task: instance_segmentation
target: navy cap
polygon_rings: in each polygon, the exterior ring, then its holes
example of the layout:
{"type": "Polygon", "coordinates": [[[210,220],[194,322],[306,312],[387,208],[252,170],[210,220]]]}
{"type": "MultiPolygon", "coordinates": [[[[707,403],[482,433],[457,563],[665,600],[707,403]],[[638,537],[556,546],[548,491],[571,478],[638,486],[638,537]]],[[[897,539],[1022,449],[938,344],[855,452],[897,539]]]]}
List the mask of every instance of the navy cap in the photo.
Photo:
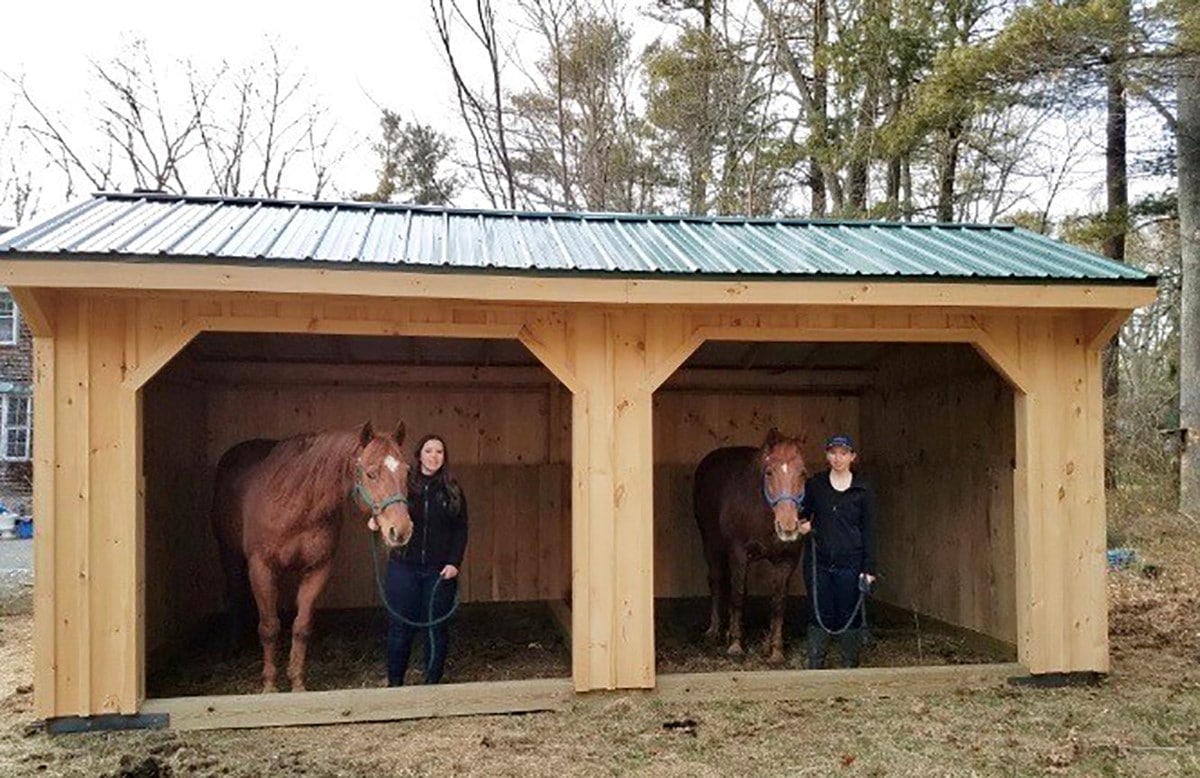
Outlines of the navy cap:
{"type": "Polygon", "coordinates": [[[850,436],[843,434],[838,434],[830,437],[827,442],[825,448],[828,450],[837,446],[841,446],[855,452],[855,446],[850,436]]]}

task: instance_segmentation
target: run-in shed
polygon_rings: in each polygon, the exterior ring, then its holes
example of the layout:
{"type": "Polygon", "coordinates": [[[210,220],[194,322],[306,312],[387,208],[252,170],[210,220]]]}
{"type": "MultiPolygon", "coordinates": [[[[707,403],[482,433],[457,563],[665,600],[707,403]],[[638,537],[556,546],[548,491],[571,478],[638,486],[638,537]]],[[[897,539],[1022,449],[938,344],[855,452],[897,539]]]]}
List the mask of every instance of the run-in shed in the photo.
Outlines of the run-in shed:
{"type": "MultiPolygon", "coordinates": [[[[254,436],[275,412],[275,430],[373,415],[381,425],[401,416],[413,427],[461,424],[460,439],[482,441],[464,463],[498,517],[471,562],[487,574],[467,581],[468,598],[567,600],[574,690],[655,687],[654,598],[694,593],[704,573],[682,482],[706,449],[725,442],[755,443],[764,417],[810,434],[813,458],[829,426],[855,430],[867,443],[885,514],[883,599],[1014,645],[1019,664],[1032,674],[1108,670],[1100,350],[1132,310],[1154,299],[1154,278],[1014,227],[510,212],[153,195],[102,194],[2,238],[0,271],[35,335],[35,692],[38,715],[52,718],[153,714],[229,723],[356,720],[432,710],[428,690],[378,690],[305,702],[253,698],[214,707],[145,700],[146,652],[188,626],[180,617],[216,607],[203,547],[204,473],[228,441],[254,436]],[[945,479],[940,456],[956,456],[962,479],[945,479]],[[765,413],[734,424],[749,404],[765,413]],[[366,390],[340,401],[334,387],[366,390]],[[230,332],[259,338],[250,350],[230,332]],[[356,338],[330,346],[324,335],[356,338]]],[[[536,707],[572,688],[557,681],[549,687],[473,691],[452,713],[536,707]]],[[[370,604],[371,588],[350,576],[329,595],[342,604],[370,604]]]]}

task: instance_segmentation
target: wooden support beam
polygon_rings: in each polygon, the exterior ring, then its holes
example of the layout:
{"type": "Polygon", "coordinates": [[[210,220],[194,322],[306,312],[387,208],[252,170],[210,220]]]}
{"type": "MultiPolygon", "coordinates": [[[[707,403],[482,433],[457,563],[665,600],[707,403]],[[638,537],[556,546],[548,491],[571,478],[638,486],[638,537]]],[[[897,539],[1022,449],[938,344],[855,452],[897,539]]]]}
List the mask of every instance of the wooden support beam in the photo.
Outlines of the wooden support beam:
{"type": "Polygon", "coordinates": [[[1122,325],[1131,314],[1133,310],[1123,309],[1114,310],[1095,310],[1087,311],[1082,314],[1083,318],[1084,334],[1086,348],[1090,350],[1098,350],[1103,348],[1119,331],[1122,325]]]}
{"type": "Polygon", "coordinates": [[[9,289],[19,311],[21,317],[28,325],[34,337],[49,337],[54,335],[56,295],[52,289],[21,287],[14,287],[9,289]]]}

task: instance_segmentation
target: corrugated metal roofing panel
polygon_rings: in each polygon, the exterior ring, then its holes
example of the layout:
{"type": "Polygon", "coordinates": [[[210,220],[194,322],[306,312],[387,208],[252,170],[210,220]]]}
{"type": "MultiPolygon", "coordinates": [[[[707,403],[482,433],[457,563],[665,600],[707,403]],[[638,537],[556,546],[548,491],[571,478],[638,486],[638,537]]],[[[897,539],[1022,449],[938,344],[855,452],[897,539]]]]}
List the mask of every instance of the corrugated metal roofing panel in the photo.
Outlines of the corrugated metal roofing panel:
{"type": "Polygon", "coordinates": [[[1037,234],[1004,226],[682,217],[623,214],[535,213],[356,203],[319,203],[145,194],[100,194],[33,225],[0,235],[0,255],[75,258],[128,258],[309,261],[524,271],[730,276],[950,278],[1152,282],[1146,273],[1037,234]]]}

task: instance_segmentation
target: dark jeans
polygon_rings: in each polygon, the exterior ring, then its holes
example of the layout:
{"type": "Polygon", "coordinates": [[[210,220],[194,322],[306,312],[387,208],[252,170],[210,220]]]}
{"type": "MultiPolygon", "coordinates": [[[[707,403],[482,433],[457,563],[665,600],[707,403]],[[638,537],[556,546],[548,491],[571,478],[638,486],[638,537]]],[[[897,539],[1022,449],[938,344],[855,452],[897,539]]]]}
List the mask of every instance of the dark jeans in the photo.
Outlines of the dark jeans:
{"type": "Polygon", "coordinates": [[[817,560],[815,586],[813,565],[810,554],[805,552],[802,569],[809,602],[809,622],[815,626],[823,626],[827,630],[836,632],[848,626],[852,629],[864,626],[862,610],[855,616],[854,623],[847,625],[858,601],[860,594],[858,582],[862,566],[853,562],[829,563],[822,560],[817,560]],[[816,620],[819,607],[820,622],[816,620]]]}
{"type": "MultiPolygon", "coordinates": [[[[430,621],[430,597],[434,596],[433,618],[438,618],[449,612],[453,606],[457,585],[457,579],[440,580],[440,571],[407,564],[393,559],[388,564],[386,580],[386,592],[389,607],[410,621],[422,623],[430,621]],[[436,583],[436,597],[432,594],[436,583]]],[[[448,619],[430,628],[412,627],[389,615],[390,622],[387,637],[387,666],[389,687],[403,684],[414,639],[419,633],[425,636],[426,668],[425,683],[434,684],[441,681],[448,647],[448,619]]]]}

